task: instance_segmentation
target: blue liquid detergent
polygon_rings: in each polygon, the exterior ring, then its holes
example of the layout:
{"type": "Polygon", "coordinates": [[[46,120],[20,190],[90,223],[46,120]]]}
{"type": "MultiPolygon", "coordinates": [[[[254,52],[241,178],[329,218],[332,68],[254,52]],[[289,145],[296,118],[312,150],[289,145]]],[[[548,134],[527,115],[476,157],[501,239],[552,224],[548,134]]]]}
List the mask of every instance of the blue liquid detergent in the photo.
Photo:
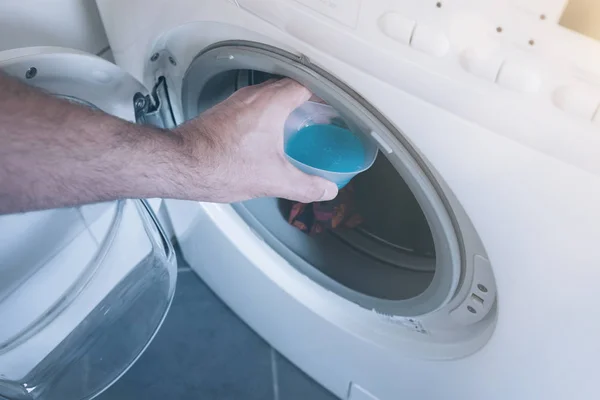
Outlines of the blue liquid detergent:
{"type": "Polygon", "coordinates": [[[315,124],[302,128],[288,140],[285,150],[288,156],[306,165],[326,171],[347,173],[356,171],[362,169],[365,161],[365,150],[360,139],[347,129],[342,128],[334,125],[322,124],[315,124]]]}

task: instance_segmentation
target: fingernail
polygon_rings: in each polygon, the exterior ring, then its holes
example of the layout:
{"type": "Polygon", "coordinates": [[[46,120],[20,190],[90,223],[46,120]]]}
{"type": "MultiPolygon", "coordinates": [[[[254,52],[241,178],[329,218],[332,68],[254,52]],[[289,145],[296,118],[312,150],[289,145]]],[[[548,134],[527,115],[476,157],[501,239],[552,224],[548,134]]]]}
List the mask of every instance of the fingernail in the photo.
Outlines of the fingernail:
{"type": "Polygon", "coordinates": [[[337,185],[336,185],[332,183],[328,185],[327,186],[323,194],[323,195],[319,201],[326,201],[334,199],[337,195],[338,194],[338,190],[337,185]]]}

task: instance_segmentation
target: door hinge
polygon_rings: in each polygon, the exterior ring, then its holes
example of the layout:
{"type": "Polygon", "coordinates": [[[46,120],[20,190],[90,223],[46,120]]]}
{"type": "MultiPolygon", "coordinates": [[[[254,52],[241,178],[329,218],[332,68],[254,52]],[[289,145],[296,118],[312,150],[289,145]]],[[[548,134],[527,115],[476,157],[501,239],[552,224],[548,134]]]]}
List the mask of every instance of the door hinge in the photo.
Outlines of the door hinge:
{"type": "Polygon", "coordinates": [[[177,125],[171,109],[166,79],[161,75],[149,95],[145,95],[139,92],[135,94],[133,100],[136,122],[143,124],[147,124],[166,129],[172,129],[177,125]]]}

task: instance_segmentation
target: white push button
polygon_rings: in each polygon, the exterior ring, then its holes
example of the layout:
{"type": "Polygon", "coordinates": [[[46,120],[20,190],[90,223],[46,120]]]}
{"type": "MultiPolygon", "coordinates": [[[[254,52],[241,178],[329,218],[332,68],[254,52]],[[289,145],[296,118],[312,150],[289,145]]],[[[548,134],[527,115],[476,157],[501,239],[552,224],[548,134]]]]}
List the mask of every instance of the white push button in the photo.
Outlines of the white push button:
{"type": "Polygon", "coordinates": [[[447,53],[450,47],[449,41],[445,34],[438,29],[422,25],[417,25],[414,30],[411,42],[411,47],[436,57],[442,57],[447,53]]]}
{"type": "Polygon", "coordinates": [[[500,68],[496,82],[501,86],[514,91],[531,93],[536,92],[540,89],[541,83],[541,78],[539,72],[536,68],[525,62],[514,60],[506,60],[500,68]]]}
{"type": "Polygon", "coordinates": [[[411,37],[416,24],[414,20],[409,19],[397,13],[391,12],[383,15],[379,20],[379,26],[383,33],[389,37],[401,43],[409,45],[411,37]]]}
{"type": "Polygon", "coordinates": [[[492,82],[495,82],[501,67],[504,60],[503,54],[494,46],[489,46],[471,47],[464,50],[460,56],[460,62],[463,68],[470,73],[492,82]]]}
{"type": "Polygon", "coordinates": [[[570,114],[581,117],[588,120],[592,120],[596,111],[600,105],[600,91],[594,91],[581,85],[570,85],[568,86],[561,86],[554,91],[552,99],[555,105],[562,110],[570,114]]]}

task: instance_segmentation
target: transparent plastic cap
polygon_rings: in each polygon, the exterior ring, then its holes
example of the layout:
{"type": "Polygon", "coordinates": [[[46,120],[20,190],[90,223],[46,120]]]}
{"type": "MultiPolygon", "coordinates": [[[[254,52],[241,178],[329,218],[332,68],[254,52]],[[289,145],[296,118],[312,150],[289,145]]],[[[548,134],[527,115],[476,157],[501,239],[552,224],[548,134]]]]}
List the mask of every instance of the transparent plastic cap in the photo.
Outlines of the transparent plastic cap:
{"type": "Polygon", "coordinates": [[[378,151],[378,147],[369,137],[367,133],[350,129],[343,119],[331,106],[319,103],[308,101],[303,104],[292,112],[286,121],[284,128],[284,142],[286,146],[288,141],[300,130],[305,127],[316,124],[324,124],[333,125],[350,130],[361,140],[365,153],[364,162],[357,168],[351,172],[337,172],[320,169],[305,164],[297,160],[286,154],[287,159],[297,168],[308,174],[322,177],[337,184],[338,188],[343,188],[353,178],[358,174],[365,171],[371,167],[376,159],[378,151]]]}

